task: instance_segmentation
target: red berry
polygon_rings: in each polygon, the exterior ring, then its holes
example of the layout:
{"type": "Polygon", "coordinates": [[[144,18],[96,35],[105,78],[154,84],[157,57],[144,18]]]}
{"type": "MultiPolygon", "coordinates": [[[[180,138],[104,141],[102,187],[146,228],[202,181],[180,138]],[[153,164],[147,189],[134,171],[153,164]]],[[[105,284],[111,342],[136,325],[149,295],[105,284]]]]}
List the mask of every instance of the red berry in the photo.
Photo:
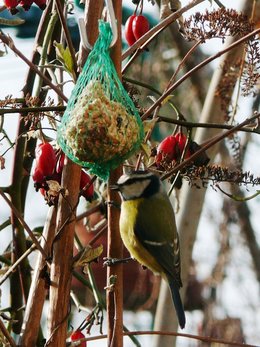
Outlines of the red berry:
{"type": "Polygon", "coordinates": [[[176,136],[170,136],[166,137],[159,145],[157,149],[157,154],[155,160],[157,165],[160,165],[162,161],[169,163],[174,160],[176,160],[176,147],[177,141],[175,137],[176,136]]]}
{"type": "Polygon", "coordinates": [[[28,11],[30,9],[33,2],[33,0],[21,0],[19,4],[23,7],[25,11],[28,11]]]}
{"type": "Polygon", "coordinates": [[[17,0],[4,0],[5,5],[12,15],[13,15],[19,12],[16,8],[17,4],[18,6],[19,1],[17,0]]]}
{"type": "Polygon", "coordinates": [[[175,137],[178,143],[179,148],[181,152],[182,152],[185,146],[187,138],[186,137],[183,133],[180,132],[176,134],[175,137]]]}
{"type": "Polygon", "coordinates": [[[44,10],[46,7],[46,0],[34,0],[34,3],[42,10],[44,10]]]}
{"type": "Polygon", "coordinates": [[[36,159],[36,166],[39,171],[45,176],[50,176],[53,174],[55,167],[56,163],[56,159],[55,152],[52,146],[48,143],[42,143],[37,146],[35,151],[36,159]]]}
{"type": "Polygon", "coordinates": [[[44,182],[44,176],[41,171],[37,168],[37,165],[34,169],[32,176],[34,182],[39,183],[40,183],[40,184],[44,182]]]}
{"type": "MultiPolygon", "coordinates": [[[[81,172],[80,187],[81,191],[87,184],[89,184],[91,180],[91,178],[86,172],[82,170],[81,172]]],[[[92,183],[87,189],[82,191],[82,196],[84,196],[87,200],[91,200],[93,198],[94,192],[94,186],[92,183]]]]}
{"type": "Polygon", "coordinates": [[[136,17],[135,13],[134,15],[131,15],[127,20],[125,24],[125,35],[126,41],[127,41],[129,46],[133,45],[135,43],[136,39],[134,35],[132,26],[133,22],[133,21],[136,17]]]}
{"type": "Polygon", "coordinates": [[[149,31],[150,26],[149,22],[146,17],[142,15],[135,16],[132,23],[132,29],[135,39],[137,40],[149,31]]]}
{"type": "MultiPolygon", "coordinates": [[[[80,339],[85,338],[85,336],[81,331],[77,330],[71,334],[71,341],[76,341],[80,339]]],[[[86,341],[85,341],[81,343],[79,347],[85,347],[87,346],[86,341]]]]}

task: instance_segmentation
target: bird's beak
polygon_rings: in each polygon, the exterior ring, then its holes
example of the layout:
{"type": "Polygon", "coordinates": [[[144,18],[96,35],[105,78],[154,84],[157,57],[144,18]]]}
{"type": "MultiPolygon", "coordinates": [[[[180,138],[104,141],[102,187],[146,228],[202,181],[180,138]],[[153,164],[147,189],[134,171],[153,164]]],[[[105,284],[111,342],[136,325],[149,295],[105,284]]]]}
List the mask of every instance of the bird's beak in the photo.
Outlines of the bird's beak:
{"type": "Polygon", "coordinates": [[[111,185],[108,187],[112,190],[119,191],[119,185],[117,184],[113,184],[115,185],[111,185]]]}

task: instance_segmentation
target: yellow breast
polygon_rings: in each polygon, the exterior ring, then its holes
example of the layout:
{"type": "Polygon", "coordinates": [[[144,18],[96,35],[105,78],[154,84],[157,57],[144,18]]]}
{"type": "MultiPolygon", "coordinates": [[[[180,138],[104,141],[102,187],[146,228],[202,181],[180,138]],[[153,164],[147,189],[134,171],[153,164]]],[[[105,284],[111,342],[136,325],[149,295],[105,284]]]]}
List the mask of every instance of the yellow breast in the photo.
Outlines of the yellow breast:
{"type": "Polygon", "coordinates": [[[125,246],[128,250],[132,257],[137,260],[140,264],[144,265],[155,273],[162,273],[162,270],[160,266],[157,262],[155,258],[145,249],[141,243],[137,238],[134,232],[134,228],[136,219],[138,214],[140,204],[142,203],[143,199],[137,199],[128,201],[124,201],[121,206],[120,225],[120,231],[121,237],[125,246]]]}

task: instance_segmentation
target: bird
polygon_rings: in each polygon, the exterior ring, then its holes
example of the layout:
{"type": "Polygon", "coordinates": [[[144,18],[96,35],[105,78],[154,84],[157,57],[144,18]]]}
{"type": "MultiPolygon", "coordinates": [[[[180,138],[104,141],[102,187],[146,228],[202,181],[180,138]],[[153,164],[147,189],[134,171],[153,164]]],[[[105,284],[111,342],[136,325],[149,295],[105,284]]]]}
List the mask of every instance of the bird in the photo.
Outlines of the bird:
{"type": "Polygon", "coordinates": [[[180,327],[184,329],[186,320],[183,306],[179,291],[182,286],[180,256],[179,237],[177,231],[174,211],[168,196],[159,177],[151,172],[138,170],[121,175],[116,184],[110,187],[110,188],[119,192],[122,201],[119,224],[121,238],[131,257],[156,274],[160,274],[168,283],[177,315],[180,327]]]}

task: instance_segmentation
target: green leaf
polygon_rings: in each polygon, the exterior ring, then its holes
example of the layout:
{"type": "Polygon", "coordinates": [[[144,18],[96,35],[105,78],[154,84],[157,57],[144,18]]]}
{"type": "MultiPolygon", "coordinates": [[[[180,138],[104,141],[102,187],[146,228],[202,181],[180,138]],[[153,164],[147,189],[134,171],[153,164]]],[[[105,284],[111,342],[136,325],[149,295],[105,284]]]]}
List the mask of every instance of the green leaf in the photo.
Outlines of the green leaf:
{"type": "Polygon", "coordinates": [[[144,143],[142,143],[141,146],[142,149],[148,159],[150,158],[151,154],[151,149],[149,145],[144,143]]]}
{"type": "Polygon", "coordinates": [[[88,246],[85,248],[84,249],[81,255],[79,260],[78,260],[74,263],[74,267],[83,266],[84,266],[92,261],[96,259],[102,254],[103,250],[103,246],[101,243],[101,245],[95,248],[88,246]]]}
{"type": "Polygon", "coordinates": [[[68,47],[64,48],[62,44],[55,41],[54,44],[56,51],[57,57],[63,65],[67,72],[73,76],[74,78],[74,69],[73,60],[68,47]]]}
{"type": "Polygon", "coordinates": [[[154,118],[151,120],[145,120],[143,123],[145,133],[149,132],[147,131],[152,131],[159,118],[154,118]]]}
{"type": "Polygon", "coordinates": [[[13,26],[15,26],[20,25],[25,23],[25,20],[19,18],[13,19],[7,19],[0,17],[0,25],[13,26]]]}
{"type": "Polygon", "coordinates": [[[175,96],[173,95],[169,95],[162,101],[162,105],[164,105],[169,102],[170,102],[170,100],[175,96]]]}

